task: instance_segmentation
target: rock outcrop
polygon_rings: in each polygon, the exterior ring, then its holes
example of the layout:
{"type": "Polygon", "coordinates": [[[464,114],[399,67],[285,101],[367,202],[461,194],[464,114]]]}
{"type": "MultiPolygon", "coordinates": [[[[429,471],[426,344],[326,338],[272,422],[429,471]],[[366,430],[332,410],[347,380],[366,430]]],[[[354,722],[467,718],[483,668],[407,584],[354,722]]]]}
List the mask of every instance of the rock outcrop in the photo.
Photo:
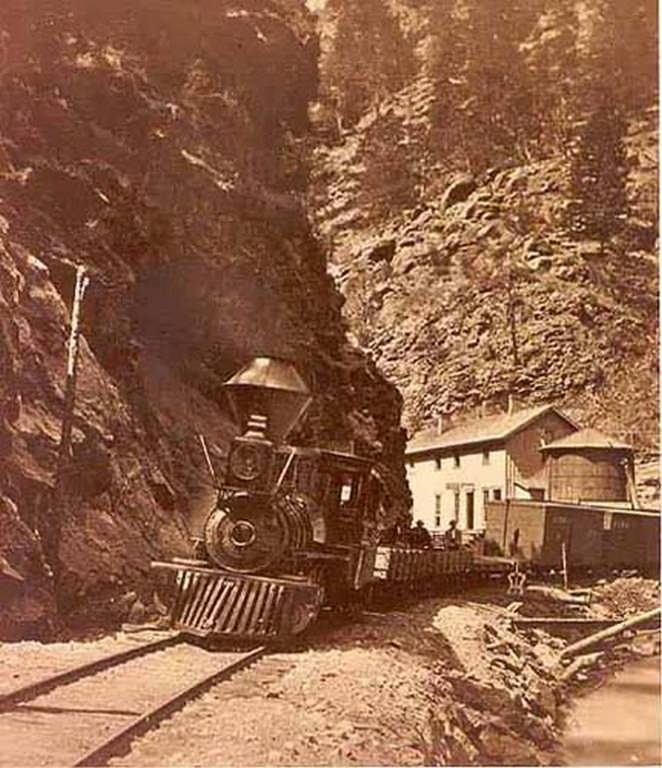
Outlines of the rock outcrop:
{"type": "Polygon", "coordinates": [[[333,272],[347,299],[345,310],[357,342],[372,351],[381,369],[398,384],[404,397],[406,425],[415,431],[440,414],[464,414],[483,404],[504,408],[509,391],[520,401],[559,403],[580,420],[633,442],[637,448],[657,451],[657,108],[653,84],[655,25],[651,2],[615,5],[609,0],[593,4],[590,13],[582,3],[458,2],[370,1],[371,28],[361,36],[353,2],[329,0],[322,15],[322,104],[314,113],[323,142],[316,152],[316,181],[311,199],[320,233],[333,253],[333,272]],[[329,116],[338,82],[344,82],[352,54],[346,40],[354,33],[355,65],[369,68],[365,79],[376,82],[391,64],[369,56],[361,46],[381,30],[415,55],[417,66],[403,82],[375,92],[373,102],[356,118],[347,107],[337,129],[329,116]],[[611,37],[612,5],[623,12],[621,33],[611,37]],[[617,47],[627,42],[631,56],[617,47]]]}
{"type": "Polygon", "coordinates": [[[399,469],[405,440],[399,426],[401,398],[365,356],[348,343],[340,311],[342,301],[326,271],[325,255],[311,233],[301,201],[307,182],[308,105],[318,86],[318,48],[311,17],[295,0],[184,3],[138,0],[103,3],[6,0],[0,9],[0,208],[0,553],[19,577],[0,573],[8,598],[0,609],[1,635],[45,634],[57,615],[72,621],[106,620],[128,588],[150,600],[149,563],[154,556],[187,551],[187,539],[211,495],[197,434],[204,434],[219,465],[233,430],[218,388],[227,375],[257,352],[292,356],[316,394],[312,410],[298,440],[355,448],[399,469]],[[68,329],[76,264],[85,264],[91,281],[83,302],[81,348],[71,461],[66,463],[61,501],[53,502],[57,452],[61,426],[68,329]],[[58,552],[49,551],[56,518],[62,533],[58,552]]]}

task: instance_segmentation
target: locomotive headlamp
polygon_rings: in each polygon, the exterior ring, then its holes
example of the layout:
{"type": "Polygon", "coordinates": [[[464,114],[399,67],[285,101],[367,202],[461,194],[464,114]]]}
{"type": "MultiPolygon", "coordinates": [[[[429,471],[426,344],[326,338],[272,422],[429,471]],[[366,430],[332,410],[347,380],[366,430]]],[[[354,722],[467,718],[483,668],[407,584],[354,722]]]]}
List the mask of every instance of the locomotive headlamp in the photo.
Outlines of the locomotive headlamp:
{"type": "Polygon", "coordinates": [[[226,486],[244,490],[249,489],[258,493],[267,493],[271,487],[274,458],[274,450],[273,445],[270,441],[259,438],[243,436],[234,438],[231,446],[228,462],[228,471],[225,481],[226,486]]]}
{"type": "Polygon", "coordinates": [[[260,450],[259,446],[248,443],[240,443],[235,446],[230,458],[230,471],[238,478],[245,481],[254,480],[262,474],[266,465],[266,458],[264,452],[260,450]]]}

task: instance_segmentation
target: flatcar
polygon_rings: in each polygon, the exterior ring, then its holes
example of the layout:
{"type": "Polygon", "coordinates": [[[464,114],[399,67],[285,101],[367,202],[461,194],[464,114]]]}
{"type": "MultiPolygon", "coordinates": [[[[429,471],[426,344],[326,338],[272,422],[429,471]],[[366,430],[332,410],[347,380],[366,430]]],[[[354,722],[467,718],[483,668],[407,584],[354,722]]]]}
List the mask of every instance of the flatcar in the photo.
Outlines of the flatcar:
{"type": "MultiPolygon", "coordinates": [[[[282,638],[301,633],[316,619],[323,605],[343,607],[367,598],[375,588],[387,589],[392,585],[439,585],[468,574],[490,572],[489,561],[474,557],[469,550],[445,551],[378,545],[390,503],[388,475],[378,463],[363,457],[317,448],[294,447],[285,440],[306,411],[312,396],[292,362],[271,357],[256,357],[223,385],[242,433],[230,445],[225,476],[192,557],[152,563],[154,569],[167,572],[173,580],[169,613],[173,627],[203,637],[282,638]]],[[[500,561],[494,561],[494,569],[501,572],[506,566],[500,561]]]]}

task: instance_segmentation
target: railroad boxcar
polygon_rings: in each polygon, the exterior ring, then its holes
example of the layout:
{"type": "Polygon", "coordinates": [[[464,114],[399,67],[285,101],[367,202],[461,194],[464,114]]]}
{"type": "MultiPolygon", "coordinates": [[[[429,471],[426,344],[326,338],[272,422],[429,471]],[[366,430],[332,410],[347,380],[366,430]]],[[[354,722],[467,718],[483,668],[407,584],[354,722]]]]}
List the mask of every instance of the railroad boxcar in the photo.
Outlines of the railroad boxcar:
{"type": "Polygon", "coordinates": [[[642,570],[654,570],[659,567],[660,551],[660,517],[658,513],[642,510],[627,510],[623,508],[548,501],[507,500],[498,502],[488,502],[486,512],[486,541],[493,549],[543,570],[562,568],[564,544],[568,568],[600,569],[605,568],[636,568],[642,570]]]}
{"type": "Polygon", "coordinates": [[[614,510],[611,514],[605,512],[605,523],[603,557],[606,566],[613,568],[636,568],[654,573],[659,572],[660,556],[660,514],[653,512],[634,510],[614,510]]]}

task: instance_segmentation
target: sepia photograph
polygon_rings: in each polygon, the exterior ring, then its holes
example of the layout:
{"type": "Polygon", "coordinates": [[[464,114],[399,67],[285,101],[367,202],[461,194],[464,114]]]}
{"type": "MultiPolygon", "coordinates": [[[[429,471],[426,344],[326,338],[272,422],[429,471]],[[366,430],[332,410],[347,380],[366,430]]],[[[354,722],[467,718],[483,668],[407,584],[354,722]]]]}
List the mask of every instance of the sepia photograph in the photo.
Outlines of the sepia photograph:
{"type": "Polygon", "coordinates": [[[659,0],[0,0],[0,768],[231,768],[303,766],[662,766],[659,300],[659,0]]]}

